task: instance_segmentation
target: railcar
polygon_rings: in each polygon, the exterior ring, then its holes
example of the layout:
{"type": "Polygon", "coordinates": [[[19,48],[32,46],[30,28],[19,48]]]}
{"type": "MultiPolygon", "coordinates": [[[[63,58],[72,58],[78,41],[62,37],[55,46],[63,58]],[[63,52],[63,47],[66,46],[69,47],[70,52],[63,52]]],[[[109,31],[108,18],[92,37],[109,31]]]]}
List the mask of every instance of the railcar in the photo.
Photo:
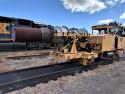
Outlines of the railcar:
{"type": "Polygon", "coordinates": [[[51,42],[51,40],[52,36],[53,36],[51,32],[53,32],[51,26],[49,26],[42,24],[38,24],[30,20],[17,18],[9,17],[0,16],[0,43],[25,43],[27,48],[29,49],[34,48],[42,48],[46,46],[46,47],[50,46],[51,42]]]}
{"type": "MultiPolygon", "coordinates": [[[[70,38],[69,42],[66,44],[60,49],[55,52],[52,52],[51,55],[52,56],[54,57],[55,61],[70,61],[75,60],[79,61],[84,65],[88,65],[96,60],[101,60],[105,58],[106,59],[110,59],[118,61],[119,59],[119,55],[125,51],[125,37],[122,36],[120,36],[124,34],[119,34],[118,36],[119,28],[118,26],[106,25],[99,25],[95,26],[92,26],[92,33],[93,34],[89,35],[86,33],[81,34],[77,33],[73,34],[74,33],[68,34],[64,32],[63,35],[65,35],[65,37],[70,38]],[[94,30],[97,30],[95,31],[100,33],[95,35],[94,34],[94,30]]],[[[61,35],[57,33],[58,36],[63,36],[61,35]]]]}

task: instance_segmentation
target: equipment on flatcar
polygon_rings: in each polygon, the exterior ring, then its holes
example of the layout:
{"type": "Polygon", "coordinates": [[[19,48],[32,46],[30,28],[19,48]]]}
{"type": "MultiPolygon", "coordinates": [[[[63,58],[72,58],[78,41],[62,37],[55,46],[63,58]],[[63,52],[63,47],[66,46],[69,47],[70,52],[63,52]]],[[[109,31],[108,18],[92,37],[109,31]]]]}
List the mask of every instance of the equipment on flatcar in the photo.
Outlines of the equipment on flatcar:
{"type": "MultiPolygon", "coordinates": [[[[113,60],[119,60],[119,54],[125,50],[125,37],[117,36],[117,33],[119,28],[116,26],[104,25],[102,25],[98,26],[92,26],[92,34],[94,30],[98,30],[99,32],[99,34],[97,35],[90,35],[86,33],[81,33],[83,34],[77,33],[72,33],[74,32],[68,33],[62,31],[64,30],[60,31],[63,33],[61,34],[57,32],[56,36],[64,36],[68,38],[66,39],[70,39],[69,42],[62,47],[52,53],[51,52],[51,56],[53,56],[56,62],[57,61],[70,61],[75,60],[80,61],[83,65],[87,65],[91,63],[96,59],[100,60],[105,58],[109,59],[109,58],[113,60]]],[[[71,31],[75,31],[77,30],[73,30],[71,31]]]]}
{"type": "Polygon", "coordinates": [[[44,47],[49,47],[53,44],[56,48],[57,46],[57,50],[50,54],[58,61],[59,60],[63,60],[70,61],[75,60],[82,61],[80,62],[84,65],[88,65],[88,64],[93,62],[96,59],[101,60],[99,59],[106,58],[110,58],[114,60],[118,60],[119,59],[119,55],[120,53],[125,51],[125,36],[124,31],[125,33],[125,28],[115,22],[116,23],[112,23],[105,25],[100,25],[92,26],[92,35],[89,34],[85,29],[81,29],[73,28],[70,29],[65,26],[60,27],[56,27],[49,25],[37,24],[32,21],[24,19],[12,18],[8,17],[4,17],[0,16],[0,42],[11,42],[16,43],[14,42],[22,43],[26,43],[26,47],[31,49],[32,48],[38,48],[40,49],[44,47]],[[99,33],[95,35],[95,31],[99,33]]]}

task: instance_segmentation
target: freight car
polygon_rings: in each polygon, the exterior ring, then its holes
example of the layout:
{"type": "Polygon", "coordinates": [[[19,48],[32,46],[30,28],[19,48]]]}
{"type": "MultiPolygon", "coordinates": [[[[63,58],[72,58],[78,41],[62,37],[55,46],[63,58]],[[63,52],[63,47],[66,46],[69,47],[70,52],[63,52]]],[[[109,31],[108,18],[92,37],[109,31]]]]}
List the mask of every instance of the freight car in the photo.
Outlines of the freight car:
{"type": "Polygon", "coordinates": [[[26,44],[26,48],[30,49],[34,48],[38,48],[39,49],[47,47],[48,48],[53,45],[54,46],[59,46],[59,45],[56,44],[61,44],[60,46],[61,47],[63,46],[61,46],[63,43],[63,45],[67,43],[69,39],[66,38],[68,37],[63,36],[59,36],[61,37],[55,35],[57,31],[58,33],[59,34],[64,33],[62,32],[69,33],[79,33],[88,32],[84,29],[70,28],[72,29],[70,29],[65,26],[59,27],[55,27],[50,25],[38,24],[30,20],[24,19],[14,18],[10,17],[6,17],[0,16],[0,43],[3,42],[3,43],[7,42],[16,43],[24,43],[26,44]]]}
{"type": "Polygon", "coordinates": [[[11,43],[12,44],[17,43],[19,44],[23,43],[23,44],[25,43],[27,48],[42,48],[46,46],[46,47],[50,46],[52,37],[54,35],[50,35],[52,30],[51,26],[49,26],[42,24],[38,24],[30,20],[24,19],[15,18],[11,17],[6,17],[0,16],[0,43],[5,43],[3,44],[8,43],[6,44],[11,43]]]}
{"type": "Polygon", "coordinates": [[[12,28],[10,27],[12,27],[12,23],[10,23],[14,20],[9,18],[3,17],[0,16],[0,42],[11,42],[12,40],[10,32],[12,28]]]}
{"type": "Polygon", "coordinates": [[[3,43],[8,42],[12,42],[13,40],[12,39],[12,35],[11,35],[13,28],[18,27],[35,27],[35,26],[34,22],[29,20],[16,18],[8,17],[6,17],[0,16],[0,43],[3,42],[3,43]]]}
{"type": "Polygon", "coordinates": [[[63,33],[63,32],[68,33],[78,33],[82,34],[84,32],[88,32],[83,29],[79,29],[73,28],[70,29],[65,26],[60,27],[56,27],[48,25],[43,25],[45,26],[41,26],[40,28],[19,27],[16,27],[12,32],[13,38],[12,38],[14,42],[21,42],[26,43],[27,48],[39,48],[48,47],[52,46],[53,43],[54,46],[58,46],[60,45],[55,45],[57,44],[61,44],[60,46],[60,47],[62,47],[61,45],[63,45],[68,42],[68,41],[67,37],[63,36],[63,33]],[[57,36],[56,34],[58,33],[58,34],[62,34],[61,36],[57,36]]]}
{"type": "Polygon", "coordinates": [[[52,52],[51,55],[55,60],[56,61],[71,61],[75,60],[80,61],[80,63],[84,65],[88,65],[96,60],[100,60],[105,58],[106,59],[119,60],[119,54],[124,52],[125,50],[125,37],[122,37],[123,34],[118,34],[119,30],[119,26],[107,25],[99,25],[95,26],[92,26],[92,35],[88,35],[87,33],[82,33],[84,34],[77,33],[73,34],[73,33],[68,34],[64,32],[63,35],[61,35],[57,33],[57,36],[64,36],[71,40],[69,40],[69,42],[62,47],[56,51],[52,52]],[[100,33],[96,35],[94,35],[94,30],[98,31],[100,33]]]}
{"type": "Polygon", "coordinates": [[[93,48],[99,49],[100,46],[100,53],[97,54],[99,55],[100,57],[102,53],[107,55],[112,53],[107,53],[108,51],[111,52],[115,51],[116,52],[115,50],[119,50],[123,49],[124,43],[124,38],[125,35],[122,34],[124,30],[121,29],[119,25],[118,27],[116,24],[105,25],[97,26],[93,26],[92,29],[92,33],[94,29],[99,31],[99,35],[93,36],[95,35],[89,35],[87,31],[85,29],[81,29],[73,28],[70,29],[65,26],[60,27],[56,27],[49,25],[37,24],[30,20],[14,18],[4,17],[0,16],[0,39],[1,37],[0,42],[10,42],[17,43],[15,42],[22,43],[26,43],[26,47],[30,49],[33,48],[38,48],[40,49],[44,47],[49,47],[53,44],[55,46],[57,46],[58,50],[67,45],[68,49],[71,50],[72,48],[74,37],[75,36],[78,41],[76,42],[77,50],[79,51],[83,50],[88,51],[92,50],[91,48],[95,49],[93,48]],[[102,42],[104,42],[103,37],[105,40],[105,36],[107,39],[106,41],[111,39],[111,42],[107,41],[110,43],[115,46],[107,48],[103,44],[103,43],[99,46],[98,47],[94,46],[95,44],[100,42],[99,39],[102,42]],[[105,34],[110,34],[107,36],[103,34],[105,34]],[[113,33],[114,35],[114,36],[112,35],[113,33]],[[93,47],[90,46],[94,45],[93,46],[93,47]],[[120,37],[121,36],[122,36],[124,37],[120,37]],[[92,45],[91,43],[92,41],[92,45]],[[104,50],[103,48],[104,46],[104,50]],[[113,48],[114,47],[116,48],[113,48]]]}

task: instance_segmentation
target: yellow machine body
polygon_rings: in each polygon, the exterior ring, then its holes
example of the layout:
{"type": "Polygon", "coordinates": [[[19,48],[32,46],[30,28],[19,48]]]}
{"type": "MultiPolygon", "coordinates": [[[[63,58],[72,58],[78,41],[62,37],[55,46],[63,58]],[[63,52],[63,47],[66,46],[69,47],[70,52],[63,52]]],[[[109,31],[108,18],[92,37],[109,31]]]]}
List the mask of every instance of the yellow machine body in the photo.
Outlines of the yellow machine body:
{"type": "Polygon", "coordinates": [[[115,41],[115,37],[116,36],[107,34],[103,34],[101,35],[91,35],[89,39],[90,39],[90,40],[93,44],[97,44],[97,46],[95,45],[93,49],[96,51],[104,52],[107,51],[114,51],[115,49],[115,43],[114,39],[115,41]],[[99,44],[99,45],[98,46],[98,44],[99,44]]]}
{"type": "Polygon", "coordinates": [[[116,28],[118,27],[111,26],[107,26],[103,25],[105,26],[94,26],[92,30],[99,30],[99,34],[97,35],[82,34],[78,33],[68,32],[59,32],[55,33],[55,36],[58,37],[66,37],[70,42],[69,41],[70,45],[68,43],[59,49],[56,50],[58,51],[54,51],[51,55],[57,61],[70,61],[75,60],[80,61],[80,63],[84,65],[88,65],[94,61],[96,59],[100,60],[100,58],[109,58],[113,60],[118,60],[119,58],[119,52],[124,51],[125,51],[125,37],[118,36],[112,32],[112,28],[116,28]]]}
{"type": "MultiPolygon", "coordinates": [[[[77,47],[76,43],[79,37],[81,40],[81,38],[86,37],[91,37],[87,34],[78,34],[72,33],[68,35],[67,34],[63,34],[64,37],[64,35],[73,39],[72,42],[71,50],[69,52],[67,46],[68,45],[64,46],[61,50],[60,48],[60,51],[53,52],[52,51],[51,56],[54,57],[55,61],[70,61],[75,60],[80,61],[80,63],[84,65],[88,65],[88,63],[92,63],[91,62],[94,58],[98,58],[98,53],[92,52],[80,51],[80,53],[77,49],[77,47]]],[[[55,35],[58,36],[56,35],[61,36],[61,33],[55,35]]]]}
{"type": "Polygon", "coordinates": [[[118,37],[116,40],[116,46],[117,50],[125,50],[125,37],[118,37]]]}

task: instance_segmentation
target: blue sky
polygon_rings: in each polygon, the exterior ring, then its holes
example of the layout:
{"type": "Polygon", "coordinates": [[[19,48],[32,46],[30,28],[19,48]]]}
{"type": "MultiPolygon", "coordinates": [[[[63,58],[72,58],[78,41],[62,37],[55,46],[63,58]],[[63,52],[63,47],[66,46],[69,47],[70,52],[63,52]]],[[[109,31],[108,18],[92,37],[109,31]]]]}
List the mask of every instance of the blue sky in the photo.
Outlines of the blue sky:
{"type": "Polygon", "coordinates": [[[72,27],[81,28],[85,27],[90,30],[90,28],[92,25],[104,23],[108,21],[115,20],[119,22],[125,23],[125,19],[124,15],[122,15],[125,11],[125,0],[0,0],[0,15],[3,16],[13,17],[30,19],[34,21],[41,22],[42,22],[56,26],[65,26],[72,27]],[[120,20],[120,16],[122,16],[121,18],[120,20]]]}

